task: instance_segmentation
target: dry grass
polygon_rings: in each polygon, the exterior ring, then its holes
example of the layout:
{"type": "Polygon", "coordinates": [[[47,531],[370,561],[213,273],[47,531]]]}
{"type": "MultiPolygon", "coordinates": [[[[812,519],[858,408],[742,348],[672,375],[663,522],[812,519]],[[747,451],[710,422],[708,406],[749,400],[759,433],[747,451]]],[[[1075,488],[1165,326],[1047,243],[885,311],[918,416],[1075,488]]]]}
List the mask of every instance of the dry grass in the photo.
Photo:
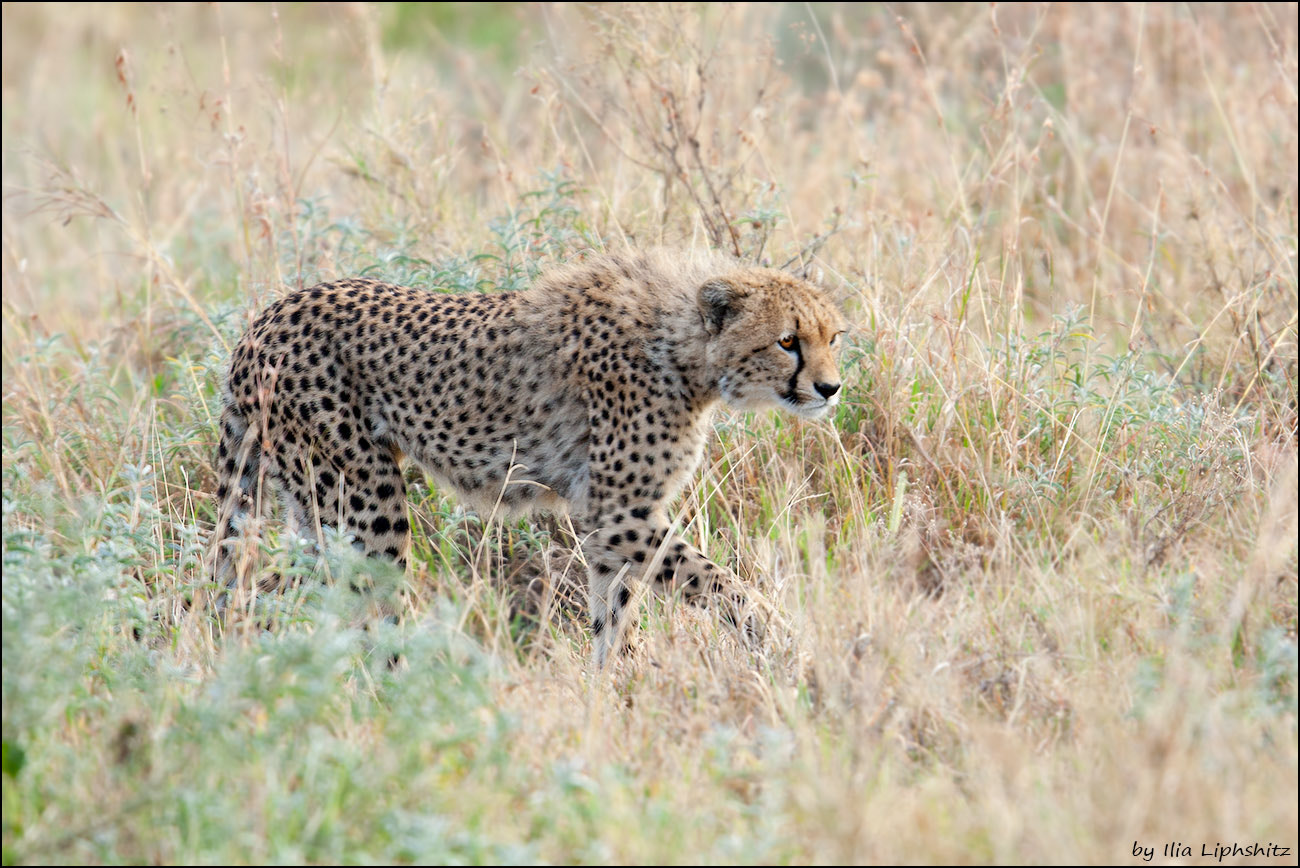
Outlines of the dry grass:
{"type": "MultiPolygon", "coordinates": [[[[1297,14],[1295,5],[1165,6],[250,6],[76,7],[6,4],[3,11],[4,861],[1113,862],[1181,841],[1200,863],[1221,843],[1297,845],[1297,14]],[[229,345],[255,310],[288,288],[358,271],[427,287],[518,288],[540,267],[583,247],[708,243],[763,262],[819,267],[857,325],[846,358],[846,404],[833,425],[731,415],[677,516],[688,538],[747,577],[776,614],[763,648],[745,650],[710,615],[667,601],[647,604],[638,651],[600,674],[589,671],[573,555],[548,523],[486,526],[413,478],[416,567],[403,581],[410,601],[403,625],[357,632],[357,600],[320,582],[263,602],[276,629],[218,625],[187,604],[205,584],[205,542],[212,525],[216,387],[229,345]]],[[[313,572],[270,530],[267,567],[313,572]]],[[[331,549],[329,574],[374,570],[331,549]]]]}

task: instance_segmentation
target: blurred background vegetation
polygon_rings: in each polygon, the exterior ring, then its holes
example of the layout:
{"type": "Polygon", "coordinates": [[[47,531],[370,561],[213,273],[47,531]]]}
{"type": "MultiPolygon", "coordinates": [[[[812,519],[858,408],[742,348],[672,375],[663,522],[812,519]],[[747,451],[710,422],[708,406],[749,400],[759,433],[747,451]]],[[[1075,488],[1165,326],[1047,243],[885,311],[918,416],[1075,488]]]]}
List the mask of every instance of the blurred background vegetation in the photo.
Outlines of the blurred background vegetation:
{"type": "Polygon", "coordinates": [[[1168,841],[1296,844],[1297,11],[1295,5],[453,4],[3,5],[3,842],[5,862],[1112,862],[1168,841]],[[317,566],[272,521],[263,535],[265,569],[306,579],[297,591],[259,600],[259,617],[220,623],[204,608],[219,384],[231,345],[258,309],[289,289],[356,273],[453,293],[520,289],[544,266],[584,250],[653,245],[716,246],[748,261],[816,267],[855,325],[844,357],[846,398],[833,425],[725,413],[704,468],[675,516],[694,543],[741,574],[776,614],[763,648],[746,648],[709,614],[648,600],[638,650],[603,674],[587,670],[580,568],[566,539],[546,520],[505,525],[465,512],[414,472],[410,478],[416,556],[409,575],[390,576],[332,543],[317,566]],[[406,602],[400,625],[372,625],[344,580],[360,574],[401,586],[406,602]]]}

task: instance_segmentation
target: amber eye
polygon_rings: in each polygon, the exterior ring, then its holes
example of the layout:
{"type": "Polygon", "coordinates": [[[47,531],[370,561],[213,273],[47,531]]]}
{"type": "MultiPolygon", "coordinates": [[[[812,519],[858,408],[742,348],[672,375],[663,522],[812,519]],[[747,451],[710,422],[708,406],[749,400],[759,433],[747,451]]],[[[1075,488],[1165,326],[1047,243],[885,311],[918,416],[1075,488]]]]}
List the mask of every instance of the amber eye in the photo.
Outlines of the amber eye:
{"type": "Polygon", "coordinates": [[[778,344],[782,349],[789,350],[793,350],[798,342],[794,334],[790,334],[784,336],[779,339],[778,344]]]}

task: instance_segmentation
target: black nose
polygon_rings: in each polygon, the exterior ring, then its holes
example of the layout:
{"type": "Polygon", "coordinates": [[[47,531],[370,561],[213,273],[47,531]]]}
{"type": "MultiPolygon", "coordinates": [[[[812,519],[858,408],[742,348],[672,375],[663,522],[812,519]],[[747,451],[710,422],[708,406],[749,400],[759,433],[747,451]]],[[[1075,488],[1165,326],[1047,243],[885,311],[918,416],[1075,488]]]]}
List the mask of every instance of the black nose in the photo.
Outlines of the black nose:
{"type": "Polygon", "coordinates": [[[837,383],[815,383],[814,387],[819,394],[828,399],[835,395],[841,389],[841,384],[837,383]]]}

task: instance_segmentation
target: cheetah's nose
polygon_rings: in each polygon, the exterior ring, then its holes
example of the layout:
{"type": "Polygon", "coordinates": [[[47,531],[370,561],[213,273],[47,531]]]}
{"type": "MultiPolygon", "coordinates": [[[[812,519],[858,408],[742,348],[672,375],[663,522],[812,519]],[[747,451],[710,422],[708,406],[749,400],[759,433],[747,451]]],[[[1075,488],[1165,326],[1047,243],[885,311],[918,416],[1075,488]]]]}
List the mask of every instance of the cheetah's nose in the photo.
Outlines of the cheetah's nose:
{"type": "Polygon", "coordinates": [[[841,383],[819,383],[813,384],[816,391],[825,398],[828,399],[835,395],[841,388],[841,383]]]}

